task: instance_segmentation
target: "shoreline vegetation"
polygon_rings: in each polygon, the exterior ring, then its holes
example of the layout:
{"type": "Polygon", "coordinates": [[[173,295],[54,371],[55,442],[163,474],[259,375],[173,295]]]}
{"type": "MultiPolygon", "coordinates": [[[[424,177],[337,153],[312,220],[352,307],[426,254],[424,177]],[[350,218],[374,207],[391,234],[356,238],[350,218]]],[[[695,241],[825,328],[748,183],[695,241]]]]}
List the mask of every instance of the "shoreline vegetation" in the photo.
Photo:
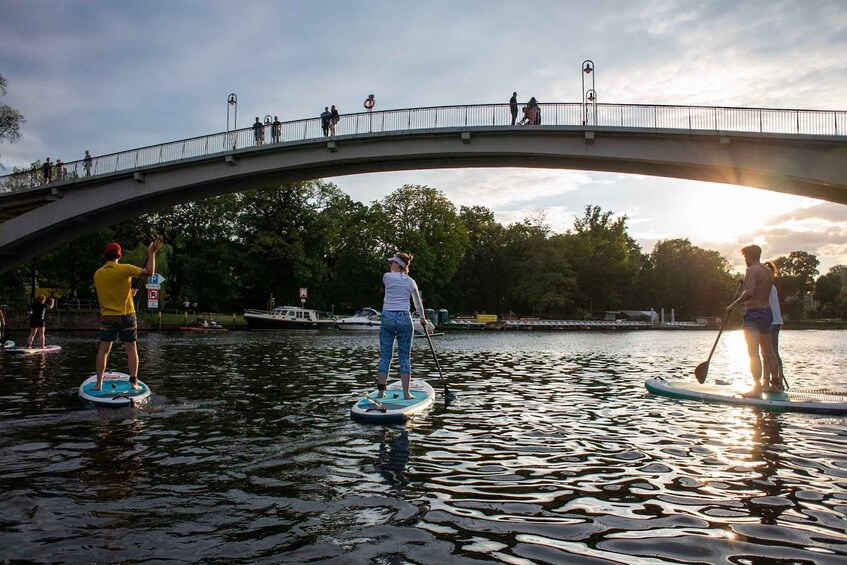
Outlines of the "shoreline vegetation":
{"type": "MultiPolygon", "coordinates": [[[[480,331],[534,332],[564,331],[649,331],[661,330],[672,331],[713,330],[720,326],[720,320],[713,320],[707,324],[641,323],[632,323],[596,320],[541,320],[542,324],[521,327],[517,326],[510,327],[501,322],[484,324],[467,320],[454,320],[447,324],[436,324],[436,332],[448,331],[453,332],[461,331],[474,332],[480,331]]],[[[196,319],[216,320],[224,329],[232,331],[250,331],[242,315],[206,312],[188,315],[173,313],[163,313],[161,317],[151,312],[143,312],[138,316],[139,330],[150,332],[179,332],[182,327],[190,326],[196,319]]],[[[99,313],[89,312],[51,312],[48,322],[48,331],[96,332],[99,327],[99,313]]],[[[847,330],[847,320],[837,319],[785,321],[782,330],[847,330]]],[[[27,313],[7,312],[7,330],[16,333],[28,331],[27,313]]],[[[730,320],[728,331],[742,328],[739,320],[730,320]]]]}
{"type": "MultiPolygon", "coordinates": [[[[510,225],[500,224],[492,210],[482,206],[456,206],[438,189],[420,185],[405,185],[370,205],[354,201],[331,183],[315,180],[251,190],[173,206],[81,237],[0,276],[0,303],[10,304],[41,293],[57,299],[57,309],[68,303],[96,302],[91,276],[103,263],[103,250],[108,242],[118,241],[124,250],[123,263],[141,265],[153,234],[167,243],[155,262],[162,282],[158,292],[158,306],[173,311],[188,302],[195,311],[237,312],[268,308],[270,304],[296,304],[306,292],[310,309],[347,313],[382,302],[381,278],[387,267],[386,258],[401,250],[415,254],[413,273],[428,307],[453,313],[487,312],[521,319],[558,320],[603,320],[613,312],[666,312],[676,321],[689,323],[722,317],[740,279],[730,258],[681,238],[657,241],[651,251],[643,250],[629,233],[628,218],[589,204],[574,217],[572,227],[560,233],[551,229],[542,210],[510,225]]],[[[774,257],[776,250],[766,248],[764,257],[775,263],[779,274],[775,281],[785,319],[847,319],[847,265],[838,265],[819,277],[819,259],[805,250],[774,257]]],[[[138,295],[139,306],[147,306],[145,289],[138,295]]],[[[230,316],[218,321],[231,326],[230,316]]]]}

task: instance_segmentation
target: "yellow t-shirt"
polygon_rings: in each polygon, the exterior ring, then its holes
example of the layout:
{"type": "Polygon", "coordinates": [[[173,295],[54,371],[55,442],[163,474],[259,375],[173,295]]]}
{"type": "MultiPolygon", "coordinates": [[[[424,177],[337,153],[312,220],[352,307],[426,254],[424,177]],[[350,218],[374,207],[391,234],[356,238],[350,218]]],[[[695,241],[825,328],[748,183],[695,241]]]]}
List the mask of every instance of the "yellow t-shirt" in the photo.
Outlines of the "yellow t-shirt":
{"type": "Polygon", "coordinates": [[[95,272],[94,281],[100,308],[101,316],[130,314],[135,312],[131,291],[131,283],[132,277],[138,277],[143,269],[130,264],[121,264],[111,260],[95,272]]]}

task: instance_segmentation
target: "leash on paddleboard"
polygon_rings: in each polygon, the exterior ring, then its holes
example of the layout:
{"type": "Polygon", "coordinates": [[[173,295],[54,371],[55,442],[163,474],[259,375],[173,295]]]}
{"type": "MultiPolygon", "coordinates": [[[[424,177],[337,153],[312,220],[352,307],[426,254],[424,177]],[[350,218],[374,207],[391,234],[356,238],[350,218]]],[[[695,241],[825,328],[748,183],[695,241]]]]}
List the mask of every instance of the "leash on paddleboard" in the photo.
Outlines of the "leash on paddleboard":
{"type": "MultiPolygon", "coordinates": [[[[723,331],[728,321],[730,312],[726,311],[724,315],[720,329],[706,361],[700,364],[696,367],[694,372],[697,379],[700,384],[704,384],[708,373],[710,361],[720,338],[723,331]]],[[[739,284],[733,296],[731,302],[736,299],[743,285],[743,279],[739,284]]]]}

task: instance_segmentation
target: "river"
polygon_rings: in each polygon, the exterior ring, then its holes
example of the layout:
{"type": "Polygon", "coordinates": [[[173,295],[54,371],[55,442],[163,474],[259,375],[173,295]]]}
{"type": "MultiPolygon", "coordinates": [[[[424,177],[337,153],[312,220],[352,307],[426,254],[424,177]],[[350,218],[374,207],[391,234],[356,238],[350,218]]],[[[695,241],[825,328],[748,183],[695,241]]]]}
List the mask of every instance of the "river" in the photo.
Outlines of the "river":
{"type": "MultiPolygon", "coordinates": [[[[847,418],[786,413],[674,400],[647,395],[642,382],[651,376],[693,376],[693,368],[705,359],[717,333],[706,331],[639,331],[631,332],[456,332],[433,339],[454,400],[446,407],[440,394],[432,411],[405,427],[361,424],[349,419],[349,407],[373,386],[377,348],[376,336],[331,333],[294,334],[237,332],[218,335],[149,334],[141,337],[141,377],[155,391],[150,403],[142,408],[109,410],[84,408],[75,394],[80,382],[92,371],[97,344],[93,334],[48,334],[48,342],[63,345],[60,354],[23,358],[0,354],[0,559],[64,562],[391,563],[727,563],[847,563],[847,418]]],[[[793,387],[847,390],[847,331],[784,331],[780,337],[787,378],[793,387]]],[[[709,378],[746,383],[747,360],[741,332],[724,332],[710,366],[709,378]]],[[[425,340],[415,340],[412,364],[440,391],[436,368],[425,340]]],[[[112,354],[111,368],[125,371],[123,351],[112,354]]]]}

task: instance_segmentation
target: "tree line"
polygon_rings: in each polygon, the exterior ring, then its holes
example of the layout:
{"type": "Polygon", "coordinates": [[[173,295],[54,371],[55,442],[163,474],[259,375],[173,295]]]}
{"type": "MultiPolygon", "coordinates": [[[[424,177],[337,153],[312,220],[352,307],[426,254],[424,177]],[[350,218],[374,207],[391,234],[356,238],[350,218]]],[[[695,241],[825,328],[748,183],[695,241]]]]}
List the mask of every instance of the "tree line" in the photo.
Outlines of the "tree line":
{"type": "MultiPolygon", "coordinates": [[[[309,288],[308,307],[345,313],[366,306],[380,307],[386,258],[398,250],[414,253],[413,275],[422,290],[425,306],[457,313],[484,313],[552,318],[581,319],[610,310],[674,309],[678,320],[722,315],[739,281],[728,260],[715,251],[699,248],[686,239],[661,240],[646,254],[628,233],[627,218],[588,204],[566,233],[553,233],[542,214],[505,226],[497,222],[492,211],[484,206],[456,207],[437,188],[406,184],[370,206],[356,202],[330,182],[314,180],[220,196],[169,208],[87,235],[0,277],[0,292],[6,296],[22,295],[33,279],[38,287],[63,289],[65,297],[95,298],[91,275],[102,263],[105,243],[118,240],[125,250],[123,261],[142,265],[146,245],[155,233],[167,243],[156,268],[167,279],[161,295],[165,307],[177,308],[187,298],[202,310],[226,312],[265,307],[272,293],[278,303],[298,304],[298,288],[309,288]]],[[[847,266],[839,265],[818,278],[818,260],[813,254],[797,251],[774,260],[781,274],[776,280],[785,313],[795,320],[806,315],[802,299],[811,292],[820,307],[810,314],[843,318],[847,312],[847,266]]]]}

